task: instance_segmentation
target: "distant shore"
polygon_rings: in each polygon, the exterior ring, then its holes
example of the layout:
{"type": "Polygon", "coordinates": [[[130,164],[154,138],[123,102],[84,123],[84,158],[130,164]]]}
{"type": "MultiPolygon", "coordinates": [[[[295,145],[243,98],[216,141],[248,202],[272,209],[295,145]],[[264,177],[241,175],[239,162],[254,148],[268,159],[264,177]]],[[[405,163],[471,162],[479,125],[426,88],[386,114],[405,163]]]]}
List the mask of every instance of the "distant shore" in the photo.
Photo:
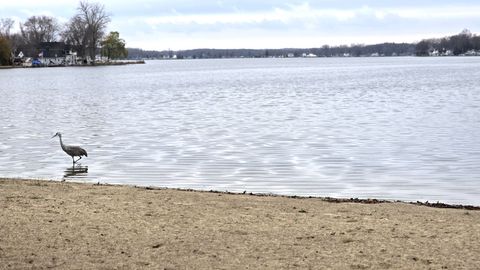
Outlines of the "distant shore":
{"type": "Polygon", "coordinates": [[[4,66],[0,66],[0,69],[24,68],[38,68],[59,67],[82,67],[103,66],[113,66],[122,65],[141,64],[145,64],[145,60],[132,60],[128,61],[116,61],[100,63],[96,63],[95,65],[82,64],[64,65],[55,65],[35,66],[30,66],[16,65],[4,66]]]}
{"type": "Polygon", "coordinates": [[[58,267],[62,269],[120,268],[173,269],[236,269],[240,268],[283,269],[299,268],[304,269],[479,269],[480,265],[477,257],[480,252],[480,210],[434,208],[398,202],[388,203],[337,203],[314,198],[294,198],[175,190],[32,180],[0,179],[0,264],[2,269],[32,269],[58,267]]]}

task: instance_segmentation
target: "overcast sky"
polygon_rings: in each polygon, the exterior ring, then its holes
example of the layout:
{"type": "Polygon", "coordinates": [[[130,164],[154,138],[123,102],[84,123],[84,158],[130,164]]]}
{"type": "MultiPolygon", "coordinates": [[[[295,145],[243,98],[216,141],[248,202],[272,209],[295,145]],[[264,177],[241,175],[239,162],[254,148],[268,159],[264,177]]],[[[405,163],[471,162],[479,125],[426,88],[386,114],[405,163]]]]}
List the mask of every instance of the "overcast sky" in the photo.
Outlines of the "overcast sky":
{"type": "MultiPolygon", "coordinates": [[[[107,0],[98,2],[104,4],[112,19],[108,31],[120,31],[120,36],[126,40],[128,47],[159,50],[168,49],[175,50],[197,48],[256,48],[319,47],[325,44],[331,45],[350,44],[370,44],[384,42],[412,42],[431,37],[441,37],[458,33],[466,27],[475,33],[480,32],[480,0],[445,1],[441,0],[416,1],[410,0],[397,1],[385,0],[345,0],[341,1],[329,0],[287,0],[283,1],[263,0],[180,0],[170,1],[139,0],[131,1],[107,0]]],[[[8,17],[20,22],[33,15],[45,15],[54,16],[64,23],[75,13],[79,0],[1,0],[0,11],[0,18],[8,17]]]]}

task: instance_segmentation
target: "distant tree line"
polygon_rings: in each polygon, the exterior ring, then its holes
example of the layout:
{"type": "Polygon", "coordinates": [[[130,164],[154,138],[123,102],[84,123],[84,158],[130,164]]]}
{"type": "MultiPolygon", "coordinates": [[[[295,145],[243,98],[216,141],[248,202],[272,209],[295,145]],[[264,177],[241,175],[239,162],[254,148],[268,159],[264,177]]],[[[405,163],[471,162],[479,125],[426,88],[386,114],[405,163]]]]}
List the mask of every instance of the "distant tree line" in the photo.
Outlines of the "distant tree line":
{"type": "MultiPolygon", "coordinates": [[[[54,42],[59,42],[66,45],[77,53],[79,57],[94,59],[98,51],[110,58],[119,58],[126,57],[127,53],[124,40],[120,39],[118,32],[112,32],[107,35],[106,30],[107,26],[110,21],[110,17],[107,13],[103,5],[96,3],[92,3],[85,1],[80,1],[76,14],[64,25],[59,24],[57,19],[49,16],[39,15],[30,17],[24,22],[19,23],[20,32],[15,33],[11,33],[15,22],[12,18],[0,18],[0,64],[4,65],[11,64],[15,56],[22,52],[25,56],[36,57],[42,52],[42,44],[54,42]]],[[[95,60],[90,62],[94,64],[95,60]]]]}
{"type": "Polygon", "coordinates": [[[310,56],[314,55],[320,57],[342,57],[351,56],[355,57],[364,56],[400,56],[413,55],[415,52],[415,44],[401,43],[381,43],[383,44],[367,45],[335,46],[330,46],[326,45],[319,48],[296,48],[274,49],[199,49],[176,51],[149,51],[136,48],[127,48],[129,57],[133,59],[151,59],[170,58],[175,57],[179,59],[198,59],[221,58],[239,58],[243,57],[248,58],[288,57],[295,57],[310,56]]]}
{"type": "Polygon", "coordinates": [[[415,50],[415,54],[418,56],[441,55],[463,55],[467,54],[476,55],[480,54],[480,36],[472,34],[467,28],[460,33],[456,35],[451,36],[438,39],[425,39],[416,44],[415,50]]]}
{"type": "Polygon", "coordinates": [[[199,49],[176,51],[166,51],[144,50],[136,48],[127,48],[128,52],[129,58],[136,59],[155,59],[170,58],[185,59],[232,58],[242,58],[293,57],[311,56],[324,57],[355,57],[378,56],[411,56],[415,55],[419,56],[438,55],[480,55],[480,36],[472,34],[469,30],[464,30],[459,34],[437,39],[426,39],[416,43],[385,43],[370,45],[355,44],[351,45],[331,46],[325,45],[318,48],[296,48],[274,49],[199,49]]]}
{"type": "Polygon", "coordinates": [[[348,46],[345,45],[341,46],[335,46],[331,47],[327,45],[322,46],[321,48],[317,48],[309,49],[308,52],[302,51],[296,51],[295,54],[298,55],[305,53],[311,53],[318,56],[323,57],[328,57],[349,56],[353,57],[374,56],[403,56],[412,55],[414,52],[415,44],[401,43],[382,43],[380,44],[368,45],[356,44],[348,46]]]}
{"type": "Polygon", "coordinates": [[[171,51],[163,51],[149,50],[145,50],[138,48],[127,48],[128,56],[129,59],[158,59],[170,57],[173,57],[174,53],[171,51]]]}

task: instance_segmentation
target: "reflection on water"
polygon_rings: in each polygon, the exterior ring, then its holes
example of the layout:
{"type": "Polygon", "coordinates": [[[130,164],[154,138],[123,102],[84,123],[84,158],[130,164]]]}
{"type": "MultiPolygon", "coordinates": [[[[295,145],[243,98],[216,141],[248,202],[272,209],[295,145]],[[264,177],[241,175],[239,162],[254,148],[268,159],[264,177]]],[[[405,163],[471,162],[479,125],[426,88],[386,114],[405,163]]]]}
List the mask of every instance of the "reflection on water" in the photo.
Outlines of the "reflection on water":
{"type": "Polygon", "coordinates": [[[480,205],[480,57],[424,58],[394,57],[388,58],[271,59],[152,61],[144,65],[43,69],[22,69],[0,70],[0,176],[47,178],[154,186],[303,195],[437,201],[480,205]],[[81,161],[90,170],[65,169],[72,161],[50,137],[58,131],[63,133],[64,144],[82,146],[90,155],[81,161]]]}
{"type": "Polygon", "coordinates": [[[78,164],[71,166],[73,167],[67,167],[64,172],[63,180],[74,179],[76,178],[87,177],[88,173],[88,166],[81,166],[81,164],[80,164],[76,163],[78,164]]]}

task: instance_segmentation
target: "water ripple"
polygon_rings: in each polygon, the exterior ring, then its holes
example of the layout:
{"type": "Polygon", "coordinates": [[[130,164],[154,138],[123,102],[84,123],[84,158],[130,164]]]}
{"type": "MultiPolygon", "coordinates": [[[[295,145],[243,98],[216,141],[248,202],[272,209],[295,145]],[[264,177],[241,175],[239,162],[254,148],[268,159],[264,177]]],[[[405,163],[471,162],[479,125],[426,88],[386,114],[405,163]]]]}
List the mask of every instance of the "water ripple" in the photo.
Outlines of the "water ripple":
{"type": "Polygon", "coordinates": [[[268,59],[208,60],[184,61],[152,61],[144,65],[97,68],[20,69],[2,70],[0,76],[0,176],[31,177],[172,187],[256,192],[311,196],[372,197],[391,199],[439,201],[480,205],[480,113],[479,109],[480,97],[480,58],[456,58],[268,59]],[[85,146],[89,155],[78,168],[71,168],[71,159],[61,151],[57,141],[49,138],[57,131],[63,132],[66,143],[85,146]]]}

